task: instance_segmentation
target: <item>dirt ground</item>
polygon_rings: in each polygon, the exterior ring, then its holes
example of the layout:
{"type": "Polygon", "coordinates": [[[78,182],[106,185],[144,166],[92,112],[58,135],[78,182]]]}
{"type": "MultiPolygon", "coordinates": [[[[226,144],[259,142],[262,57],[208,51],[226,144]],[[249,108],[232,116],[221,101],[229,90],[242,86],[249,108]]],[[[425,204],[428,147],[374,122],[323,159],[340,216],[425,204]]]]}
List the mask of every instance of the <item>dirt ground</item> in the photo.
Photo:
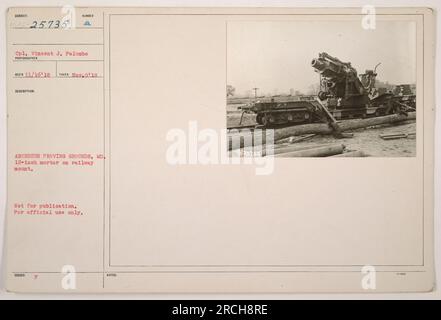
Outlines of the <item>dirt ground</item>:
{"type": "Polygon", "coordinates": [[[316,136],[306,141],[295,143],[295,145],[300,147],[307,146],[317,146],[327,144],[344,144],[346,148],[345,152],[350,151],[363,151],[367,156],[382,157],[411,157],[416,155],[416,140],[415,135],[405,138],[390,140],[384,140],[379,136],[383,134],[408,133],[406,134],[414,133],[416,129],[416,122],[411,122],[389,125],[380,126],[372,128],[354,130],[352,133],[354,134],[353,138],[336,139],[332,135],[320,136],[316,136]]]}
{"type": "MultiPolygon", "coordinates": [[[[296,146],[301,147],[311,146],[311,147],[328,144],[344,144],[346,147],[346,151],[362,151],[369,156],[380,157],[411,157],[416,155],[416,140],[415,135],[405,138],[390,140],[384,140],[379,136],[382,134],[390,134],[401,133],[410,134],[416,132],[416,124],[414,120],[401,123],[360,129],[350,131],[354,134],[353,138],[336,139],[331,135],[318,135],[306,141],[294,143],[296,146]]],[[[227,114],[227,126],[238,126],[241,114],[240,110],[232,107],[227,114]]],[[[245,114],[241,125],[251,125],[255,124],[255,116],[251,114],[245,114]]],[[[289,145],[287,142],[285,145],[289,145]]]]}

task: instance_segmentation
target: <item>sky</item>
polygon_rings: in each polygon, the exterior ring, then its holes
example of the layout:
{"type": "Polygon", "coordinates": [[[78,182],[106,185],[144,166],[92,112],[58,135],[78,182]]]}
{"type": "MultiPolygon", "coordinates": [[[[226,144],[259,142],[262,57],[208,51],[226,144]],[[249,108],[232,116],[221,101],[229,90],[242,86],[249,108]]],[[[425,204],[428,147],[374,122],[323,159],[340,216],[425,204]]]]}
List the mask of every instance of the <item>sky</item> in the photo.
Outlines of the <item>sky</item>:
{"type": "Polygon", "coordinates": [[[377,79],[394,84],[416,83],[416,24],[411,21],[376,21],[376,30],[366,30],[362,28],[359,20],[353,21],[229,21],[227,25],[227,83],[235,87],[237,95],[245,94],[255,87],[259,88],[258,95],[289,93],[291,87],[305,94],[312,84],[318,83],[319,75],[312,70],[311,61],[321,52],[326,52],[345,62],[351,62],[359,74],[364,73],[366,69],[373,69],[377,63],[382,62],[377,69],[377,79]]]}

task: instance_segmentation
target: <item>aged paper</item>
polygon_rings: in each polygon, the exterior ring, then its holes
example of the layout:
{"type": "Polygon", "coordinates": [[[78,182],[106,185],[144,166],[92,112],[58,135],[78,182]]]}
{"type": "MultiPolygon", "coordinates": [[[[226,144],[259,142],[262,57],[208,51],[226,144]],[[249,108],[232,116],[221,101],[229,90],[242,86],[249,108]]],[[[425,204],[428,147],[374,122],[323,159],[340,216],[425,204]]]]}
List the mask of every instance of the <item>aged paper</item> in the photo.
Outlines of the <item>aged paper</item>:
{"type": "Polygon", "coordinates": [[[67,6],[62,8],[10,8],[7,13],[8,179],[7,230],[7,289],[16,292],[423,292],[434,288],[433,233],[434,18],[430,8],[275,9],[191,8],[92,8],[67,6]]]}

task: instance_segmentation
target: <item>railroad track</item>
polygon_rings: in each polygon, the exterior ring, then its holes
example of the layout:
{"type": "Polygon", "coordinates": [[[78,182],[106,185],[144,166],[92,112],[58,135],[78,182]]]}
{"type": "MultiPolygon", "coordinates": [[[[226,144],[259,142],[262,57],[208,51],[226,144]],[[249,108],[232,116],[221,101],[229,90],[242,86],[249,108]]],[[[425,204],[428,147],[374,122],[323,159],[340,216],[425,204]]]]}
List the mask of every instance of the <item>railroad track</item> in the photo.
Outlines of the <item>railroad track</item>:
{"type": "Polygon", "coordinates": [[[239,132],[243,131],[244,130],[248,130],[253,131],[257,129],[263,129],[261,130],[270,129],[277,129],[282,128],[289,127],[302,124],[303,123],[288,123],[286,124],[280,124],[269,127],[265,127],[264,125],[260,125],[256,124],[257,125],[236,126],[227,127],[227,132],[229,132],[229,133],[234,130],[236,130],[239,132]]]}
{"type": "Polygon", "coordinates": [[[246,126],[235,126],[227,127],[227,131],[230,132],[234,130],[236,130],[240,132],[244,130],[248,130],[252,131],[262,126],[254,125],[248,125],[246,126]]]}

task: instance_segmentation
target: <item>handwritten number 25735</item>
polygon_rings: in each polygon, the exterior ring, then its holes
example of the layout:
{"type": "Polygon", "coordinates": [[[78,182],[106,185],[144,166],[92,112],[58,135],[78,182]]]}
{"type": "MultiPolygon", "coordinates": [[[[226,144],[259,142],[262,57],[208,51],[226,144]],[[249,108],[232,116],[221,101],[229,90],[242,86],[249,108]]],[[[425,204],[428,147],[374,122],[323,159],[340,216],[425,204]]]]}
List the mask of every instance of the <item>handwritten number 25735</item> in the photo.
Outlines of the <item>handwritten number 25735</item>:
{"type": "Polygon", "coordinates": [[[62,22],[59,20],[51,20],[45,21],[47,20],[42,20],[40,21],[32,21],[30,28],[35,29],[45,29],[43,28],[49,29],[54,28],[52,29],[64,28],[68,27],[70,22],[69,20],[65,20],[62,22]]]}

